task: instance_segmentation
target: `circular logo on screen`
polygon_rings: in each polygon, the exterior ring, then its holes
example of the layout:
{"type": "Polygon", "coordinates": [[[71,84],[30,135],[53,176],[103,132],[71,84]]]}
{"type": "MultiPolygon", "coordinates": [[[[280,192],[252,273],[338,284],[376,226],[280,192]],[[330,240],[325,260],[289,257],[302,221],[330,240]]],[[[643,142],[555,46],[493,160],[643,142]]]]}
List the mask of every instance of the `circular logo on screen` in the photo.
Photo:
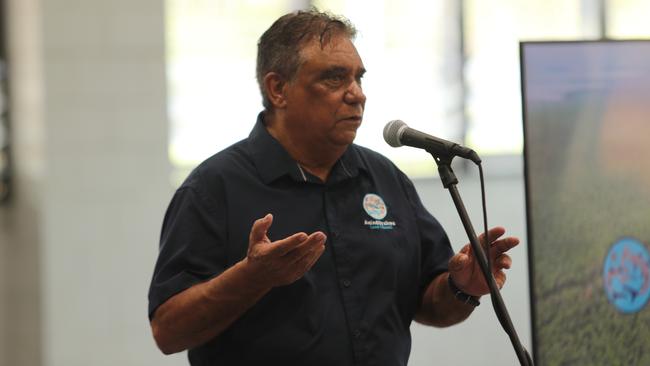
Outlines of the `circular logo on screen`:
{"type": "Polygon", "coordinates": [[[650,296],[650,255],[645,245],[637,239],[629,237],[625,237],[614,243],[610,249],[605,260],[603,272],[604,288],[609,301],[620,311],[624,313],[633,313],[642,309],[646,304],[650,296]]]}
{"type": "Polygon", "coordinates": [[[387,207],[381,197],[375,194],[370,193],[365,195],[362,204],[364,209],[368,215],[377,220],[383,219],[387,214],[387,207]]]}

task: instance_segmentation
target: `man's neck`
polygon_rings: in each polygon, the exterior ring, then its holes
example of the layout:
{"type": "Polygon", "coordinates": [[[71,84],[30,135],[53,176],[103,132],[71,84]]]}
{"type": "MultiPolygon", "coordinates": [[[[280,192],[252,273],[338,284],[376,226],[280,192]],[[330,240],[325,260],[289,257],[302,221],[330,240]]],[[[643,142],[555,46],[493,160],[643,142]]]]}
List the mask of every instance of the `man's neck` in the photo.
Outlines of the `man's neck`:
{"type": "Polygon", "coordinates": [[[302,169],[319,178],[325,183],[333,167],[347,149],[347,146],[338,147],[324,146],[307,141],[301,140],[293,137],[291,132],[283,129],[283,125],[274,121],[267,115],[265,122],[267,130],[284,148],[293,159],[299,164],[302,169]]]}

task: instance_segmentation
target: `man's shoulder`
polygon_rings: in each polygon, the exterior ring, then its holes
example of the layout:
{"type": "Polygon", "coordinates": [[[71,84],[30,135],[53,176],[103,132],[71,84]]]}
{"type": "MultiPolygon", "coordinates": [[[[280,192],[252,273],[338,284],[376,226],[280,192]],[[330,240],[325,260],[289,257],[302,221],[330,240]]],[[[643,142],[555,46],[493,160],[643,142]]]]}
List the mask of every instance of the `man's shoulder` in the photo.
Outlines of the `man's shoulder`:
{"type": "Polygon", "coordinates": [[[217,169],[220,170],[227,169],[233,166],[233,163],[240,163],[244,161],[250,160],[250,156],[251,154],[248,147],[248,138],[245,138],[216,153],[205,160],[199,165],[202,169],[211,170],[217,169]]]}
{"type": "Polygon", "coordinates": [[[253,168],[253,165],[250,153],[248,149],[248,139],[244,139],[222,150],[207,158],[193,169],[183,183],[181,187],[191,187],[196,188],[199,186],[214,186],[220,183],[223,178],[233,174],[233,173],[245,171],[253,168]]]}

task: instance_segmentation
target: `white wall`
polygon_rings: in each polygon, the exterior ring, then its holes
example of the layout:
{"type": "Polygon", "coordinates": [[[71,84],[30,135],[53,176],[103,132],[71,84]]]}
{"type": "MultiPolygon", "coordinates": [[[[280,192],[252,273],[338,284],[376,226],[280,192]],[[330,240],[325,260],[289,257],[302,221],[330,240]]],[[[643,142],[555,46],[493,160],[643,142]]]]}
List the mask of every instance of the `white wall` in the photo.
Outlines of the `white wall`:
{"type": "MultiPolygon", "coordinates": [[[[0,208],[0,365],[22,366],[181,365],[186,364],[185,355],[164,356],[156,350],[147,322],[147,290],[157,250],[157,243],[163,212],[171,195],[167,154],[166,86],[164,73],[163,2],[154,0],[9,0],[8,4],[12,58],[14,140],[18,186],[13,206],[0,208]]],[[[414,344],[411,365],[468,365],[479,363],[494,365],[516,365],[516,358],[492,311],[487,297],[473,316],[461,326],[443,330],[414,326],[414,344]]],[[[522,172],[517,170],[512,176],[488,178],[490,222],[508,227],[513,234],[525,239],[522,172]]],[[[513,254],[515,264],[503,294],[524,344],[530,344],[525,241],[513,254]]],[[[426,204],[446,227],[457,249],[467,241],[447,192],[435,180],[415,182],[426,204]]],[[[477,230],[481,231],[477,179],[460,175],[460,188],[477,230]]],[[[488,172],[500,167],[485,165],[488,172]]]]}
{"type": "Polygon", "coordinates": [[[166,92],[164,58],[164,2],[153,0],[128,1],[124,0],[42,0],[46,155],[41,252],[42,259],[43,364],[48,366],[103,365],[160,365],[165,359],[159,357],[151,338],[147,320],[147,290],[157,247],[160,220],[170,192],[167,144],[166,92]]]}
{"type": "Polygon", "coordinates": [[[155,259],[160,222],[170,191],[167,146],[166,95],[164,60],[164,2],[149,0],[132,1],[13,0],[6,2],[9,37],[13,132],[16,173],[16,190],[12,204],[0,211],[0,252],[3,256],[1,298],[0,365],[157,365],[178,361],[183,355],[165,359],[160,356],[151,338],[147,320],[147,287],[155,259]]]}

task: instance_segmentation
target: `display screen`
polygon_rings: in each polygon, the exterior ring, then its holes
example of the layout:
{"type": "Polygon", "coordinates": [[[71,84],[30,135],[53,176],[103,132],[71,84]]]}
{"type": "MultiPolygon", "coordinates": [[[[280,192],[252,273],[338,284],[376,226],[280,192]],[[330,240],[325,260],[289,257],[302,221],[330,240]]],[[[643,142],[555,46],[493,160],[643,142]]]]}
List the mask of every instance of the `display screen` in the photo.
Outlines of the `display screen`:
{"type": "Polygon", "coordinates": [[[650,254],[650,41],[594,41],[590,42],[525,42],[521,44],[526,190],[534,350],[536,365],[650,365],[650,254]]]}

